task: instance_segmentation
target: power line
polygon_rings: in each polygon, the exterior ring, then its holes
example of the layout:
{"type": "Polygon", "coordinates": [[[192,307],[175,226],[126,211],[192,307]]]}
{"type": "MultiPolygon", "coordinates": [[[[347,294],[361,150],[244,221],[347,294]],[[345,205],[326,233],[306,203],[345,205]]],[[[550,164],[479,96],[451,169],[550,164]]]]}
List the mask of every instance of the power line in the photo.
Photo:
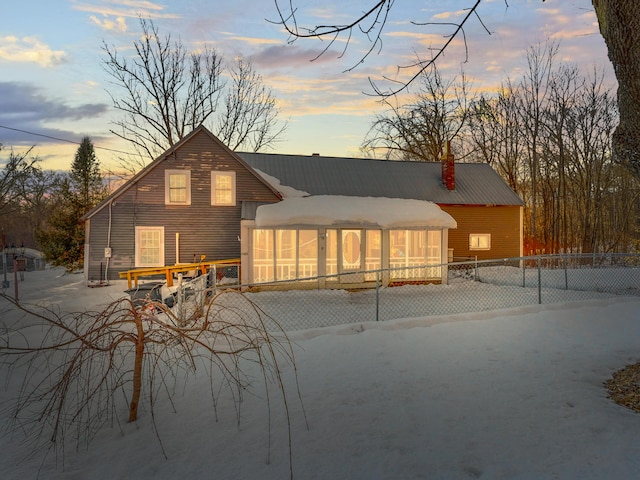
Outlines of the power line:
{"type": "MultiPolygon", "coordinates": [[[[18,132],[23,133],[30,135],[42,137],[58,141],[65,142],[77,145],[81,145],[81,143],[74,141],[60,138],[44,134],[37,133],[28,131],[21,129],[0,125],[0,129],[1,128],[18,132]]],[[[126,152],[105,147],[102,147],[94,145],[94,149],[99,149],[127,155],[134,155],[130,152],[126,152]]]]}

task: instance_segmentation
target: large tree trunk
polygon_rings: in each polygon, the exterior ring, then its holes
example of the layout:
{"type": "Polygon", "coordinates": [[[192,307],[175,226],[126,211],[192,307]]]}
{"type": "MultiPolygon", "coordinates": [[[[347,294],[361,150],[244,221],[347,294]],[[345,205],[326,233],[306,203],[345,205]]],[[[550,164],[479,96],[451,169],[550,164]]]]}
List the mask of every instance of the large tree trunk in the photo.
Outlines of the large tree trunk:
{"type": "Polygon", "coordinates": [[[612,63],[619,84],[617,96],[620,115],[620,123],[613,136],[613,151],[617,160],[628,165],[640,180],[640,1],[636,0],[623,1],[617,0],[592,0],[598,20],[600,30],[608,49],[608,55],[612,63]]]}

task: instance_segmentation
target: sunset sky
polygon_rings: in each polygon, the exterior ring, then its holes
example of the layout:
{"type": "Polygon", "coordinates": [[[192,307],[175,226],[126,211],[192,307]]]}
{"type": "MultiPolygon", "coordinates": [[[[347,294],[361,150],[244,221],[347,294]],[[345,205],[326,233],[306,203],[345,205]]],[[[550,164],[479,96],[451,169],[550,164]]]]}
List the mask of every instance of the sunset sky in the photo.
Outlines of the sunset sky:
{"type": "MultiPolygon", "coordinates": [[[[0,40],[0,143],[4,144],[0,158],[7,158],[9,148],[19,152],[34,144],[34,153],[43,159],[42,167],[68,169],[83,135],[91,136],[103,169],[116,169],[118,153],[132,151],[126,143],[116,139],[109,131],[119,114],[111,107],[109,79],[102,68],[102,41],[126,54],[140,32],[138,16],[152,18],[162,33],[178,37],[189,50],[210,42],[229,62],[239,54],[249,59],[278,99],[281,119],[289,122],[284,138],[271,150],[278,153],[360,156],[359,148],[380,106],[371,94],[370,80],[379,81],[383,75],[395,76],[396,67],[414,61],[416,53],[425,58],[429,49],[440,46],[454,27],[441,24],[461,19],[474,0],[420,1],[396,1],[382,35],[382,50],[377,49],[352,71],[370,45],[365,37],[354,34],[346,53],[342,56],[343,38],[319,58],[312,61],[327,45],[316,40],[299,40],[290,45],[282,26],[268,22],[278,20],[274,0],[190,1],[110,0],[28,0],[2,2],[0,40]],[[409,23],[413,21],[434,24],[420,27],[409,23]]],[[[483,0],[478,12],[487,31],[476,17],[465,28],[468,51],[468,62],[461,41],[452,47],[438,64],[443,74],[455,74],[462,68],[471,79],[473,88],[494,90],[505,78],[517,78],[526,67],[525,48],[552,38],[560,43],[559,60],[577,63],[585,73],[595,65],[607,72],[612,85],[616,85],[590,0],[483,0]]],[[[303,24],[344,23],[371,6],[374,1],[295,0],[303,24]]],[[[290,0],[279,0],[286,7],[290,0]]]]}

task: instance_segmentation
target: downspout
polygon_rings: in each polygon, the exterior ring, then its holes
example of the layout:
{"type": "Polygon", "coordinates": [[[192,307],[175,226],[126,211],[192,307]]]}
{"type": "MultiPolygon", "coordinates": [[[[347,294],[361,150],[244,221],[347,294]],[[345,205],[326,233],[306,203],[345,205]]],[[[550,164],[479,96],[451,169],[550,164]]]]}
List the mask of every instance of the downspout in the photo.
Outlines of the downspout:
{"type": "MultiPolygon", "coordinates": [[[[112,202],[109,202],[109,218],[108,227],[107,244],[107,248],[111,253],[111,238],[112,216],[112,202]]],[[[106,258],[106,265],[105,269],[104,278],[105,283],[108,282],[108,273],[111,254],[106,258]]]]}

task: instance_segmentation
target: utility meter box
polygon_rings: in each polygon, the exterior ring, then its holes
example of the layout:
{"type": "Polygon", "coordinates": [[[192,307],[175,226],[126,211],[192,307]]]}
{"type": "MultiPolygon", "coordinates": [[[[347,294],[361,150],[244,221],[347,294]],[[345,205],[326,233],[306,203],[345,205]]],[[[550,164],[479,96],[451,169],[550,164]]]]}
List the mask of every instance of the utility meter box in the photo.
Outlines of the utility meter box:
{"type": "Polygon", "coordinates": [[[106,247],[104,251],[104,257],[107,258],[111,258],[112,254],[112,250],[111,247],[106,247]]]}

